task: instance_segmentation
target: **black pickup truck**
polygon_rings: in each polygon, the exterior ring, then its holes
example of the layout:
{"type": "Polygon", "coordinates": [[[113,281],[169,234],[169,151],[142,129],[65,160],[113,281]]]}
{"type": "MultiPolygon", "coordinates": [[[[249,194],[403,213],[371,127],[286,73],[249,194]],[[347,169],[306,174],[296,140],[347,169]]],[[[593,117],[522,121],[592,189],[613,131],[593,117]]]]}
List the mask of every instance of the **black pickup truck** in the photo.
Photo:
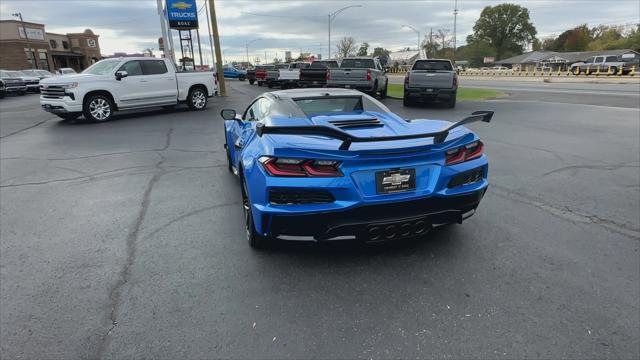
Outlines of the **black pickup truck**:
{"type": "Polygon", "coordinates": [[[311,64],[308,68],[300,70],[300,78],[298,82],[298,86],[301,87],[317,86],[322,87],[326,85],[326,74],[328,69],[337,68],[340,66],[336,60],[319,60],[311,63],[311,64]]]}
{"type": "Polygon", "coordinates": [[[251,68],[253,69],[247,69],[246,73],[246,77],[251,85],[252,85],[255,83],[256,79],[256,68],[251,68]]]}

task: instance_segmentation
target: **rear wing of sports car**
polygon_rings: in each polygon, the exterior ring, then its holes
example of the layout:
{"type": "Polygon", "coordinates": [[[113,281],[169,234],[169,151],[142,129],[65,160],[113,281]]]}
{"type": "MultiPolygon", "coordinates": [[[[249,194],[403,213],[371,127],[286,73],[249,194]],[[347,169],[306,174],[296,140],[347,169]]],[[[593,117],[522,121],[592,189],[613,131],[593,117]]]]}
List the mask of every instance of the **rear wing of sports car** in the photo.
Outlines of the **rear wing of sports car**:
{"type": "Polygon", "coordinates": [[[317,135],[330,137],[342,140],[339,150],[349,150],[350,145],[355,142],[371,142],[388,141],[403,140],[423,138],[433,138],[434,143],[437,144],[444,142],[450,131],[457,127],[477,121],[490,122],[494,112],[492,111],[475,111],[472,115],[461,120],[437,132],[393,136],[375,137],[357,137],[340,130],[326,126],[319,125],[305,126],[267,126],[261,123],[256,124],[256,134],[261,137],[265,134],[311,135],[317,135]]]}

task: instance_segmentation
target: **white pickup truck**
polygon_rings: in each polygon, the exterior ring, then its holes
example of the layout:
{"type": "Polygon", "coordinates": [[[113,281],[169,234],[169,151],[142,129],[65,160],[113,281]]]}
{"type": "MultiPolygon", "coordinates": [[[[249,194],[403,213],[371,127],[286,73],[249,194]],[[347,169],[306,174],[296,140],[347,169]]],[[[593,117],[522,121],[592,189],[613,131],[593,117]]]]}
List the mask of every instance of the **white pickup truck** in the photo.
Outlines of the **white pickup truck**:
{"type": "Polygon", "coordinates": [[[87,120],[100,122],[110,120],[116,111],[160,106],[170,108],[184,101],[193,110],[202,110],[206,108],[208,98],[218,93],[218,83],[215,75],[210,72],[177,72],[175,66],[169,59],[142,57],[132,57],[130,58],[108,59],[97,62],[79,74],[47,78],[40,81],[40,102],[43,109],[67,120],[73,120],[83,114],[87,120]]]}
{"type": "Polygon", "coordinates": [[[295,62],[288,65],[284,64],[276,65],[276,68],[272,70],[268,70],[266,78],[268,87],[271,88],[275,86],[279,86],[283,89],[286,89],[297,86],[300,79],[300,71],[309,67],[310,63],[304,62],[295,62]]]}

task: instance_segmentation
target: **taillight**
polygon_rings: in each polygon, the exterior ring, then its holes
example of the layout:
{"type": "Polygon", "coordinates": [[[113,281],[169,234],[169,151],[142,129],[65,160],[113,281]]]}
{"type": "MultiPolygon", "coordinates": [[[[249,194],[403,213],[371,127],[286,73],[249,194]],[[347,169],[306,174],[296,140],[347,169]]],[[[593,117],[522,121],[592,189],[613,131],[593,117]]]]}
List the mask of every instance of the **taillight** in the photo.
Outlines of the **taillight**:
{"type": "Polygon", "coordinates": [[[331,73],[329,69],[326,70],[326,74],[325,76],[326,80],[331,80],[331,73]]]}
{"type": "Polygon", "coordinates": [[[270,175],[278,177],[340,177],[342,174],[339,169],[340,161],[324,160],[301,159],[281,158],[264,156],[259,159],[259,161],[270,175]]]}
{"type": "Polygon", "coordinates": [[[407,72],[404,79],[404,83],[405,87],[408,87],[409,85],[409,78],[410,74],[411,73],[407,72]]]}
{"type": "Polygon", "coordinates": [[[367,70],[367,81],[371,81],[372,79],[372,77],[371,70],[367,70]]]}
{"type": "Polygon", "coordinates": [[[454,74],[453,81],[453,87],[456,87],[458,83],[458,80],[457,75],[454,74]]]}
{"type": "Polygon", "coordinates": [[[483,149],[484,145],[481,141],[476,141],[461,147],[452,149],[446,151],[445,155],[446,161],[446,165],[451,165],[475,159],[480,157],[483,153],[483,149]]]}

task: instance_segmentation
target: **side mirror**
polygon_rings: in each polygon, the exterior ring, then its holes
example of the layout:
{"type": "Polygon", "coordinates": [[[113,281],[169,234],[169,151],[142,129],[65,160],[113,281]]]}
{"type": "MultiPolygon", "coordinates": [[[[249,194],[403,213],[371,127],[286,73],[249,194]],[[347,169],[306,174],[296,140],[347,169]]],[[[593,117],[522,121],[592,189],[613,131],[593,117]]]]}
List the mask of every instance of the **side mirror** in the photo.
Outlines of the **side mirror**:
{"type": "Polygon", "coordinates": [[[237,115],[235,110],[231,109],[222,109],[220,115],[221,113],[221,117],[225,120],[238,120],[236,117],[237,115]]]}
{"type": "Polygon", "coordinates": [[[115,76],[116,80],[120,81],[123,78],[128,76],[128,72],[126,71],[117,71],[115,74],[115,76]]]}

